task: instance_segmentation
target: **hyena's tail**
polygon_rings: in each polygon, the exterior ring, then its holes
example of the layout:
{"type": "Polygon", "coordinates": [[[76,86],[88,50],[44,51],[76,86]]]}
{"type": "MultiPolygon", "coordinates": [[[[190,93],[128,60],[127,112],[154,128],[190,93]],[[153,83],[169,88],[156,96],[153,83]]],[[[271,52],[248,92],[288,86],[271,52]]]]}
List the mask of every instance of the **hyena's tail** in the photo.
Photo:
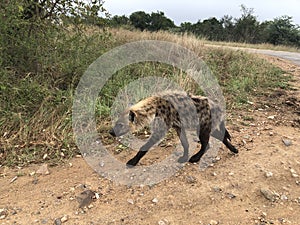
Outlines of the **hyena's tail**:
{"type": "Polygon", "coordinates": [[[238,153],[238,150],[230,143],[231,139],[231,137],[227,129],[225,129],[225,133],[224,137],[223,142],[228,149],[232,152],[234,153],[238,153]]]}
{"type": "Polygon", "coordinates": [[[231,136],[228,131],[229,130],[225,129],[225,133],[224,138],[225,138],[231,141],[231,136]]]}

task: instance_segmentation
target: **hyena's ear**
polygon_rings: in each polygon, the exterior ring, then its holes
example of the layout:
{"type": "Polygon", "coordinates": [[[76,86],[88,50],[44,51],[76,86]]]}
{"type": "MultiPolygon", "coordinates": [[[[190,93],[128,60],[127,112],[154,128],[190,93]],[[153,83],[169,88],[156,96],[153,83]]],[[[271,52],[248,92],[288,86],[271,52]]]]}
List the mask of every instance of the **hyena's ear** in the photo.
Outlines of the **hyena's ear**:
{"type": "Polygon", "coordinates": [[[131,109],[129,112],[129,121],[133,123],[135,122],[136,116],[135,111],[134,113],[131,109]]]}

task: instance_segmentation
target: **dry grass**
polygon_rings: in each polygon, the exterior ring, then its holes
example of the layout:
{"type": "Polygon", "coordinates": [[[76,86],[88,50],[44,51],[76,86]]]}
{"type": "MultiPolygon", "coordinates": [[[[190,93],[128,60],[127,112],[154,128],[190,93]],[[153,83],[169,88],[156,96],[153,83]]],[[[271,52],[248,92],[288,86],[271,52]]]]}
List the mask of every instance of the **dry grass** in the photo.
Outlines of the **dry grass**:
{"type": "Polygon", "coordinates": [[[154,32],[144,31],[139,31],[135,30],[133,31],[121,29],[110,29],[109,32],[110,32],[121,41],[125,43],[129,41],[146,40],[161,40],[173,42],[188,48],[193,51],[197,50],[202,47],[206,45],[228,46],[233,47],[249,48],[262,49],[281,51],[300,52],[300,50],[294,47],[281,45],[273,45],[268,43],[260,44],[236,43],[238,42],[220,42],[210,41],[203,38],[198,38],[191,34],[182,34],[184,35],[175,34],[165,31],[154,32]]]}

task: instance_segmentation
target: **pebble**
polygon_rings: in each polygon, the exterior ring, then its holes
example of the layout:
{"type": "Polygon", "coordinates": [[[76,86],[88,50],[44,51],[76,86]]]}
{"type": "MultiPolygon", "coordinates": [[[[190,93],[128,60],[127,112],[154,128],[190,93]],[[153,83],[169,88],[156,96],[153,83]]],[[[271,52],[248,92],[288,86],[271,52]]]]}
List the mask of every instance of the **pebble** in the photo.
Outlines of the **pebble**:
{"type": "Polygon", "coordinates": [[[273,173],[269,171],[268,170],[265,174],[266,177],[268,178],[273,176],[273,173]]]}
{"type": "Polygon", "coordinates": [[[36,172],[38,174],[46,175],[50,174],[49,170],[48,169],[48,165],[47,164],[43,164],[43,166],[42,164],[36,172]]]}
{"type": "Polygon", "coordinates": [[[61,219],[61,222],[63,223],[67,221],[68,221],[69,217],[68,219],[68,215],[64,215],[61,219]]]}
{"type": "Polygon", "coordinates": [[[127,202],[131,204],[134,204],[134,200],[132,199],[127,199],[127,202]]]}
{"type": "Polygon", "coordinates": [[[87,206],[90,205],[95,198],[95,192],[91,190],[86,190],[80,193],[80,194],[76,196],[76,198],[79,204],[79,208],[82,208],[87,206]]]}
{"type": "Polygon", "coordinates": [[[222,192],[222,189],[220,187],[216,186],[215,185],[212,189],[216,192],[222,192]]]}
{"type": "Polygon", "coordinates": [[[273,120],[275,117],[275,115],[270,115],[272,116],[268,116],[267,118],[273,120]]]}
{"type": "Polygon", "coordinates": [[[237,196],[231,193],[227,193],[227,197],[230,199],[232,199],[236,197],[237,196]]]}
{"type": "Polygon", "coordinates": [[[292,177],[296,178],[299,177],[299,176],[296,171],[292,168],[291,167],[290,171],[292,175],[292,177]]]}
{"type": "Polygon", "coordinates": [[[0,210],[0,219],[5,219],[5,218],[7,214],[7,209],[3,208],[1,209],[0,210]]]}
{"type": "Polygon", "coordinates": [[[155,198],[151,201],[154,203],[158,203],[158,199],[156,198],[155,198]]]}
{"type": "Polygon", "coordinates": [[[282,143],[283,142],[286,147],[287,145],[287,147],[292,145],[292,141],[288,139],[282,139],[282,143]]]}
{"type": "Polygon", "coordinates": [[[289,199],[288,198],[286,195],[281,195],[281,198],[280,196],[281,200],[285,201],[289,199]]]}
{"type": "Polygon", "coordinates": [[[197,182],[197,181],[196,177],[192,176],[186,176],[186,179],[187,183],[192,184],[197,182]]]}
{"type": "Polygon", "coordinates": [[[272,191],[267,188],[261,188],[260,191],[266,199],[267,199],[273,202],[276,201],[279,196],[278,195],[278,194],[272,191]]]}
{"type": "Polygon", "coordinates": [[[209,224],[212,225],[218,225],[219,224],[218,221],[212,220],[210,220],[209,224]]]}
{"type": "Polygon", "coordinates": [[[158,220],[158,225],[165,225],[169,224],[168,220],[167,219],[163,219],[159,221],[158,220]]]}
{"type": "Polygon", "coordinates": [[[16,175],[15,177],[11,179],[10,183],[12,183],[17,180],[18,177],[16,175]]]}
{"type": "Polygon", "coordinates": [[[60,218],[56,218],[58,219],[55,219],[54,224],[57,225],[61,225],[62,223],[61,219],[60,218]]]}

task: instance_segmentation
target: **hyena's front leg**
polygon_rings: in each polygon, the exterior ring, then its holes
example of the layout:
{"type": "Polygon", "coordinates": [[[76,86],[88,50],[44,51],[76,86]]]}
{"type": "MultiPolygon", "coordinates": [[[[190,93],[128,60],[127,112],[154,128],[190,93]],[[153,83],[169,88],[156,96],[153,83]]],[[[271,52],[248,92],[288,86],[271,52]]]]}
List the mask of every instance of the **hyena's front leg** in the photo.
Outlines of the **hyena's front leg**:
{"type": "Polygon", "coordinates": [[[185,129],[180,127],[175,127],[176,132],[179,137],[184,150],[183,156],[178,159],[179,164],[180,163],[183,163],[187,161],[188,159],[188,155],[189,145],[186,135],[185,129]]]}
{"type": "Polygon", "coordinates": [[[140,160],[147,152],[150,148],[161,140],[166,134],[169,128],[163,120],[158,117],[156,117],[153,122],[152,127],[152,133],[150,137],[147,142],[143,145],[135,156],[127,162],[127,166],[136,166],[137,164],[140,160]]]}

